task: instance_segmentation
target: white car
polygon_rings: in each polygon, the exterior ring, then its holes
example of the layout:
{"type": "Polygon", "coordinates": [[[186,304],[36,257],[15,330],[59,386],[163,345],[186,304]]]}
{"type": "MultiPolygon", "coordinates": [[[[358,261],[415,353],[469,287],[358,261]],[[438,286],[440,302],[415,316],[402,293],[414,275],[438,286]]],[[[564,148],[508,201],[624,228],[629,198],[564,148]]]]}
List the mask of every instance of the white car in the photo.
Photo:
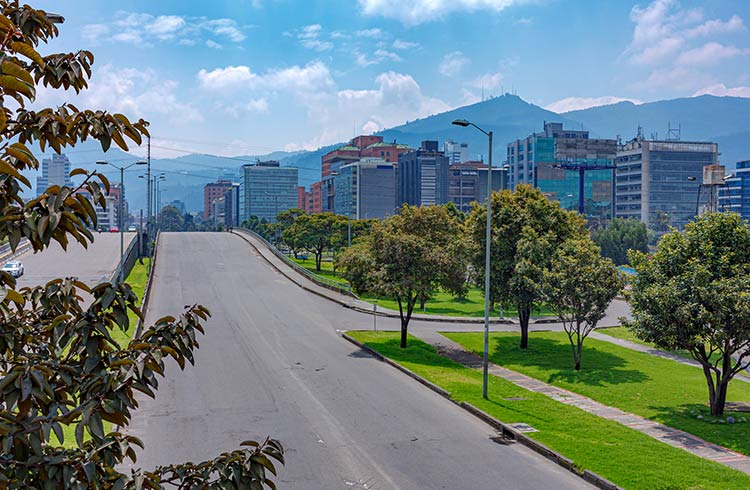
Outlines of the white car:
{"type": "Polygon", "coordinates": [[[131,224],[127,229],[128,232],[135,232],[139,229],[138,228],[135,224],[131,224]]]}
{"type": "Polygon", "coordinates": [[[10,274],[12,277],[17,278],[23,275],[24,271],[24,267],[22,261],[11,261],[2,266],[1,270],[10,274]]]}

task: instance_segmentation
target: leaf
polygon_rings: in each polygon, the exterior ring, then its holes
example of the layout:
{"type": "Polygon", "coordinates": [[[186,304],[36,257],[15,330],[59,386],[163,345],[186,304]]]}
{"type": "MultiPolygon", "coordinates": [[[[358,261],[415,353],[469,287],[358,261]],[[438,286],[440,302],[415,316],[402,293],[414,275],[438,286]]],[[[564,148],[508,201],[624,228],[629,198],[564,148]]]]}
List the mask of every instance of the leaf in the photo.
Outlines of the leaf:
{"type": "Polygon", "coordinates": [[[13,42],[8,46],[15,52],[21,54],[29,59],[33,61],[39,66],[43,68],[45,67],[45,63],[43,59],[37,51],[29,45],[25,43],[21,42],[13,42]]]}
{"type": "Polygon", "coordinates": [[[104,439],[104,430],[101,416],[99,413],[95,413],[90,416],[88,423],[88,427],[91,434],[101,439],[104,439]]]}
{"type": "Polygon", "coordinates": [[[24,95],[28,98],[33,98],[35,93],[35,89],[33,85],[24,82],[14,77],[7,75],[0,75],[0,86],[8,90],[20,93],[24,95]]]}

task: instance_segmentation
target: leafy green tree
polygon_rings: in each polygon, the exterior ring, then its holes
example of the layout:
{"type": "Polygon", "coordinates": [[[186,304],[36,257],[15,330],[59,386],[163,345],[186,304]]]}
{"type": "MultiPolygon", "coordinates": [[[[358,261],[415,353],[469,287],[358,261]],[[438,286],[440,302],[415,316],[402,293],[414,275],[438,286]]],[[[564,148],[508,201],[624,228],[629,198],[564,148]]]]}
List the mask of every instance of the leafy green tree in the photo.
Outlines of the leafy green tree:
{"type": "Polygon", "coordinates": [[[458,222],[463,223],[466,218],[466,214],[459,209],[453,202],[449,201],[448,203],[444,204],[444,206],[450,215],[455,218],[458,222]]]}
{"type": "Polygon", "coordinates": [[[159,216],[160,230],[168,232],[179,232],[185,230],[185,220],[176,207],[167,205],[161,211],[159,216]]]}
{"type": "Polygon", "coordinates": [[[584,340],[596,328],[599,321],[605,316],[608,306],[624,285],[623,279],[611,259],[602,257],[598,246],[588,237],[566,240],[555,252],[550,268],[544,271],[542,291],[545,304],[556,314],[562,323],[572,348],[575,370],[580,370],[584,340]]]}
{"type": "Polygon", "coordinates": [[[268,224],[265,218],[261,219],[254,215],[252,215],[242,223],[242,227],[254,232],[262,237],[267,240],[270,238],[271,234],[269,233],[269,229],[268,224]]]}
{"type": "MultiPolygon", "coordinates": [[[[532,308],[542,299],[543,272],[550,267],[557,248],[568,239],[585,236],[585,219],[575,212],[562,209],[558,202],[549,200],[539,190],[527,185],[518,185],[514,191],[506,190],[492,193],[490,300],[505,305],[516,305],[521,329],[521,349],[528,348],[528,329],[532,308]]],[[[486,207],[476,204],[466,221],[466,228],[471,239],[473,274],[477,284],[484,285],[486,233],[486,207]]]]}
{"type": "MultiPolygon", "coordinates": [[[[193,362],[197,336],[210,314],[202,305],[188,306],[178,319],[166,316],[122,346],[111,337],[114,329],[129,329],[128,309],[142,318],[136,296],[127,284],[103,283],[91,288],[73,279],[55,279],[41,286],[16,290],[15,280],[5,272],[0,275],[0,489],[40,488],[49,489],[99,489],[182,488],[230,489],[275,487],[267,475],[276,471],[272,459],[283,462],[283,451],[277,441],[247,442],[246,447],[199,464],[186,463],[147,471],[120,472],[127,458],[135,463],[135,447],[143,445],[137,438],[104,428],[106,422],[127,428],[137,404],[136,392],[154,397],[167,360],[170,356],[180,367],[193,362]],[[74,440],[65,440],[64,427],[74,427],[74,440]]],[[[36,48],[58,36],[57,17],[14,1],[0,1],[0,132],[2,139],[0,146],[0,240],[8,240],[13,250],[24,237],[37,252],[42,252],[54,241],[65,248],[71,238],[86,246],[94,240],[89,228],[96,228],[96,211],[80,189],[91,195],[94,202],[104,206],[108,182],[98,173],[75,169],[71,175],[84,175],[83,183],[75,189],[53,185],[25,204],[20,194],[23,187],[31,187],[21,172],[38,169],[39,164],[29,147],[51,148],[56,152],[92,137],[107,151],[112,143],[127,151],[126,139],[138,143],[147,132],[145,120],[132,123],[124,115],[98,110],[80,110],[72,105],[34,110],[27,109],[40,85],[49,89],[72,88],[77,92],[86,89],[94,57],[89,51],[40,55],[36,48]]]]}
{"type": "Polygon", "coordinates": [[[591,231],[591,237],[600,248],[603,256],[608,257],[617,265],[624,265],[628,263],[627,250],[634,250],[644,252],[648,252],[649,235],[646,225],[638,220],[634,219],[629,219],[615,218],[604,228],[595,229],[591,231]]]}
{"type": "Polygon", "coordinates": [[[653,256],[638,252],[631,252],[631,262],[638,273],[633,280],[630,301],[634,320],[626,324],[638,338],[668,350],[681,349],[689,351],[692,357],[701,364],[707,382],[711,415],[718,416],[723,414],[729,382],[750,365],[750,232],[748,225],[737,213],[706,213],[687,225],[684,232],[673,230],[662,237],[653,256]]]}
{"type": "Polygon", "coordinates": [[[341,232],[342,222],[345,229],[346,225],[346,218],[332,213],[317,213],[315,214],[299,216],[291,226],[284,231],[283,239],[292,249],[304,249],[315,255],[316,271],[321,272],[322,255],[330,249],[336,234],[341,232]]]}
{"type": "Polygon", "coordinates": [[[339,265],[344,271],[344,275],[360,293],[371,293],[395,299],[398,304],[401,323],[401,347],[406,347],[408,327],[415,305],[422,298],[431,298],[439,288],[457,294],[465,287],[467,265],[466,248],[459,223],[441,206],[416,207],[404,205],[398,215],[394,215],[379,223],[374,223],[370,236],[343,252],[339,259],[339,265]]]}

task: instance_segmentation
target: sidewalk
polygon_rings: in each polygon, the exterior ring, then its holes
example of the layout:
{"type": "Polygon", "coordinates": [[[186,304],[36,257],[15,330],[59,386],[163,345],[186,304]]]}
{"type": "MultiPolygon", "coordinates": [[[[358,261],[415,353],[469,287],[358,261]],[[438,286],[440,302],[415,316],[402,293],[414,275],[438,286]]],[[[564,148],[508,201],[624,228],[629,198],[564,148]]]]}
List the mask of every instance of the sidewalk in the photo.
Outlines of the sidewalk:
{"type": "MultiPolygon", "coordinates": [[[[594,415],[611,420],[638,431],[671,446],[685,450],[697,456],[738,470],[750,475],[750,457],[706,441],[693,435],[600,403],[588,398],[491,363],[489,367],[489,373],[502,378],[530,391],[543,394],[560,402],[571,405],[594,415]]],[[[420,332],[417,337],[435,347],[439,353],[467,367],[478,370],[482,369],[482,359],[472,353],[465,350],[462,346],[435,332],[420,332]]]]}

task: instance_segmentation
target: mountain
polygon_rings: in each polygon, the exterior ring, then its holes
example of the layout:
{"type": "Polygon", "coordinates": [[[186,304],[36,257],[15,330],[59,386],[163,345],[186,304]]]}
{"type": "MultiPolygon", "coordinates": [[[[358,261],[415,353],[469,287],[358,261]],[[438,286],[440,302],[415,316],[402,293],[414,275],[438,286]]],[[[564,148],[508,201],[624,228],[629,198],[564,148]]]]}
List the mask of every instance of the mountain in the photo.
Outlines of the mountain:
{"type": "MultiPolygon", "coordinates": [[[[750,98],[704,96],[674,99],[636,105],[626,102],[557,114],[527,102],[514,95],[506,94],[501,96],[407,123],[378,133],[387,141],[395,140],[416,148],[424,140],[437,140],[441,144],[447,139],[468,143],[471,158],[487,155],[487,137],[473,128],[464,128],[450,124],[456,119],[466,119],[493,133],[494,164],[505,160],[507,143],[542,130],[544,122],[562,122],[566,128],[590,130],[592,137],[629,139],[635,136],[639,125],[647,137],[654,133],[661,138],[666,138],[668,125],[681,128],[681,140],[717,141],[721,153],[720,161],[732,170],[736,161],[750,159],[750,98]]],[[[286,152],[230,157],[196,154],[167,159],[152,159],[152,170],[156,173],[164,172],[167,178],[163,185],[162,202],[178,199],[185,202],[189,210],[198,211],[203,208],[203,185],[222,177],[238,178],[241,165],[259,160],[278,160],[281,165],[299,167],[299,183],[307,187],[320,178],[320,157],[344,142],[312,151],[286,152]]],[[[92,169],[96,160],[107,160],[118,165],[126,165],[141,158],[112,148],[105,155],[96,141],[87,141],[66,152],[74,166],[92,169]]],[[[146,182],[138,177],[145,168],[135,167],[126,172],[125,187],[131,210],[146,208],[146,182]]],[[[119,172],[110,168],[106,173],[114,183],[119,181],[119,172]]],[[[34,183],[36,175],[28,175],[34,183]]]]}

